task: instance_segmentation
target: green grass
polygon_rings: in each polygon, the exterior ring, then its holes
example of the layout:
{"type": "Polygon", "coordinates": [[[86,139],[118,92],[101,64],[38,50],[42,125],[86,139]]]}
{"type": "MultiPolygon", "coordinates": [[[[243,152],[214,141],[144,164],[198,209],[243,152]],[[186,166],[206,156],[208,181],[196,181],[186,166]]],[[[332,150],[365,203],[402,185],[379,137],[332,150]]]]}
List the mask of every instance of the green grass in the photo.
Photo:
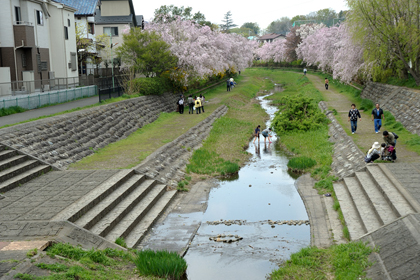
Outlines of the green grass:
{"type": "Polygon", "coordinates": [[[75,247],[68,244],[56,243],[47,249],[47,255],[53,259],[50,259],[46,256],[41,255],[41,257],[34,261],[34,265],[41,269],[50,271],[50,275],[46,276],[37,276],[29,274],[24,274],[20,273],[15,276],[16,279],[33,280],[68,280],[72,279],[89,280],[101,280],[116,279],[120,280],[131,279],[158,280],[153,276],[145,276],[140,278],[134,260],[139,258],[136,254],[135,250],[126,251],[107,248],[103,250],[90,250],[86,251],[79,247],[75,247]],[[61,258],[55,258],[56,255],[61,256],[61,258]]]}
{"type": "Polygon", "coordinates": [[[316,247],[309,247],[301,249],[299,252],[292,254],[290,259],[277,270],[272,273],[270,279],[274,280],[281,279],[335,279],[350,280],[359,279],[365,276],[365,269],[371,265],[368,260],[369,255],[374,251],[363,242],[351,242],[346,244],[334,245],[326,249],[320,249],[316,247]]]}
{"type": "Polygon", "coordinates": [[[304,170],[312,167],[316,165],[317,164],[316,160],[303,156],[299,156],[301,157],[295,157],[289,160],[288,164],[287,165],[289,169],[296,170],[304,171],[304,170]]]}
{"type": "Polygon", "coordinates": [[[126,248],[127,248],[127,245],[124,238],[122,237],[120,237],[116,239],[115,243],[120,246],[126,248]]]}
{"type": "Polygon", "coordinates": [[[1,108],[0,111],[0,117],[1,117],[14,114],[23,112],[27,111],[27,110],[21,107],[17,106],[14,106],[6,108],[1,108]]]}
{"type": "Polygon", "coordinates": [[[38,249],[36,248],[34,249],[32,249],[28,251],[26,255],[28,256],[26,257],[32,257],[38,254],[38,249]]]}
{"type": "Polygon", "coordinates": [[[172,279],[176,280],[181,279],[186,272],[187,268],[187,262],[175,252],[159,251],[156,252],[152,250],[146,250],[138,252],[137,257],[134,261],[141,275],[151,275],[161,277],[168,279],[172,279]]]}

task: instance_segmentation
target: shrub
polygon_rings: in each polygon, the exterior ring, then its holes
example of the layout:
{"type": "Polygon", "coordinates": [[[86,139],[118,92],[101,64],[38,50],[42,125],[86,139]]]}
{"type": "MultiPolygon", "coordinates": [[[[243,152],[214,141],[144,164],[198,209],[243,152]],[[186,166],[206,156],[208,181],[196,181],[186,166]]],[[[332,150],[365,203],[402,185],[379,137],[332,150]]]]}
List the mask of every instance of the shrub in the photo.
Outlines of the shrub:
{"type": "Polygon", "coordinates": [[[328,120],[325,115],[321,112],[316,104],[312,99],[299,94],[295,96],[283,97],[280,101],[281,105],[279,110],[276,114],[273,121],[273,125],[276,132],[299,131],[305,131],[318,129],[328,123],[328,120]]]}
{"type": "Polygon", "coordinates": [[[5,108],[1,108],[0,111],[0,117],[9,115],[17,113],[25,112],[27,110],[23,108],[18,106],[13,106],[11,107],[5,108]]]}
{"type": "Polygon", "coordinates": [[[137,93],[141,95],[159,95],[171,90],[167,80],[163,78],[154,77],[152,78],[147,78],[141,77],[143,78],[137,78],[130,81],[132,88],[132,92],[137,93]]]}
{"type": "Polygon", "coordinates": [[[164,278],[175,279],[175,280],[180,279],[185,274],[187,267],[186,261],[175,252],[161,251],[146,250],[138,252],[137,257],[134,261],[139,271],[142,275],[151,276],[155,276],[164,278]]]}
{"type": "Polygon", "coordinates": [[[302,171],[308,168],[310,168],[316,165],[317,163],[314,159],[303,156],[299,156],[301,157],[295,157],[290,160],[289,161],[287,165],[289,169],[293,170],[294,171],[302,171]]]}

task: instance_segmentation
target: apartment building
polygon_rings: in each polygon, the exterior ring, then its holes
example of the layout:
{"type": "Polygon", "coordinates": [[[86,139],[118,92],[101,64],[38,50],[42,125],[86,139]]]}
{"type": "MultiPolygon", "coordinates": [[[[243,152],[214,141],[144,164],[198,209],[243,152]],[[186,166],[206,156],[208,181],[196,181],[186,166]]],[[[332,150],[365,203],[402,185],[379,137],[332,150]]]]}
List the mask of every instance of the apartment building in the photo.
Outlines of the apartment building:
{"type": "MultiPolygon", "coordinates": [[[[4,70],[8,68],[11,81],[31,81],[44,80],[56,77],[65,78],[74,77],[78,77],[74,12],[76,9],[58,2],[50,0],[0,0],[1,7],[0,12],[0,68],[4,70]]],[[[4,81],[4,77],[0,77],[0,81],[4,81]]],[[[33,84],[38,88],[38,83],[33,84]]]]}

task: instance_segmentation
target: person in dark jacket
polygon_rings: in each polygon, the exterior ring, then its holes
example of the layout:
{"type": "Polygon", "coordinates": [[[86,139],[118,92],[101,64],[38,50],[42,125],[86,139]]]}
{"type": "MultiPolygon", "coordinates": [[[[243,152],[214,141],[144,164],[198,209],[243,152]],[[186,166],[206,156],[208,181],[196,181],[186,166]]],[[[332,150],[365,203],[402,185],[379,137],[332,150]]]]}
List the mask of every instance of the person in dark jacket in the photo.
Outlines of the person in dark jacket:
{"type": "Polygon", "coordinates": [[[179,99],[178,102],[179,113],[182,114],[184,113],[184,96],[181,94],[179,99]]]}
{"type": "Polygon", "coordinates": [[[380,129],[382,125],[382,121],[384,118],[384,114],[382,109],[380,108],[379,103],[376,103],[375,108],[376,109],[373,109],[371,114],[372,116],[372,121],[374,121],[374,124],[375,132],[378,133],[380,132],[380,129]]]}
{"type": "Polygon", "coordinates": [[[193,95],[189,95],[187,102],[188,101],[189,110],[189,114],[194,114],[194,108],[193,110],[195,102],[192,96],[193,95]]]}
{"type": "Polygon", "coordinates": [[[361,121],[361,116],[359,111],[356,109],[356,105],[354,104],[352,104],[348,114],[348,121],[351,122],[351,127],[352,133],[353,135],[356,131],[357,129],[357,125],[358,117],[361,121]]]}

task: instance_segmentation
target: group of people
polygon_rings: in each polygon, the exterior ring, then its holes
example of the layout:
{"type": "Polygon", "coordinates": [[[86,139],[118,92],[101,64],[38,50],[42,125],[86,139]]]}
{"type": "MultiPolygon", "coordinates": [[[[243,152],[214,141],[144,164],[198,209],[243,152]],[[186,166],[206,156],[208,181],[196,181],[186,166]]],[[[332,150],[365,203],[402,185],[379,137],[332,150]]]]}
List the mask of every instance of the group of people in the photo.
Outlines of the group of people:
{"type": "MultiPolygon", "coordinates": [[[[365,160],[367,162],[372,162],[380,158],[383,160],[392,160],[392,161],[396,159],[396,151],[395,147],[397,143],[398,135],[393,132],[383,131],[383,139],[384,143],[374,142],[374,143],[367,153],[365,160]]],[[[382,108],[381,110],[379,103],[376,103],[374,108],[371,113],[371,119],[374,123],[374,127],[375,133],[379,133],[382,126],[382,120],[384,120],[384,113],[382,108]]],[[[352,104],[348,114],[348,120],[351,124],[351,128],[352,134],[355,134],[357,129],[357,122],[361,120],[360,112],[356,109],[356,105],[352,104]]]]}
{"type": "Polygon", "coordinates": [[[227,91],[231,91],[231,89],[233,89],[237,83],[235,82],[233,78],[228,79],[226,80],[227,86],[227,91]]]}
{"type": "MultiPolygon", "coordinates": [[[[189,95],[187,99],[187,104],[189,108],[189,114],[194,114],[194,111],[198,114],[206,112],[204,110],[205,96],[201,94],[199,96],[195,96],[189,95]]],[[[184,95],[181,94],[180,97],[177,102],[178,110],[176,111],[180,113],[181,114],[185,113],[184,112],[184,108],[185,100],[184,95]]]]}

